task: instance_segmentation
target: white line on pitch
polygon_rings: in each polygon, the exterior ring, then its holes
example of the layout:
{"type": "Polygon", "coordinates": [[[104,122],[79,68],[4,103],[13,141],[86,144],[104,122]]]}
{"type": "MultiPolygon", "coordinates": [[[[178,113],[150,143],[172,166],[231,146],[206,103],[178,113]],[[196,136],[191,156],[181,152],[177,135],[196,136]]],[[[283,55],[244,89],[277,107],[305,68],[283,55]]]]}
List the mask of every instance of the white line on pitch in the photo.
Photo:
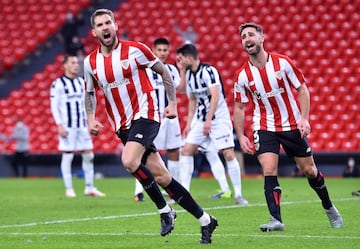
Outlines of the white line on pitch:
{"type": "MultiPolygon", "coordinates": [[[[79,232],[35,232],[10,232],[8,233],[4,232],[0,232],[0,235],[15,236],[73,236],[116,236],[120,237],[125,236],[136,236],[134,237],[142,236],[155,237],[159,237],[159,233],[95,233],[83,232],[85,233],[79,232]]],[[[360,240],[360,236],[338,236],[316,235],[288,235],[272,233],[271,234],[267,233],[266,236],[262,233],[258,234],[227,234],[229,233],[224,234],[214,233],[212,237],[250,237],[273,238],[291,238],[314,239],[332,239],[339,240],[337,239],[352,240],[360,240]]],[[[171,238],[175,236],[177,237],[181,236],[193,237],[199,236],[199,233],[175,233],[171,234],[171,238]]]]}
{"type": "MultiPolygon", "coordinates": [[[[158,215],[158,212],[151,212],[147,213],[128,214],[120,215],[105,216],[93,217],[88,217],[75,219],[53,220],[52,221],[36,222],[20,224],[0,225],[0,229],[20,227],[28,227],[44,225],[58,224],[79,222],[99,220],[117,219],[122,218],[129,218],[143,216],[147,216],[158,215]]],[[[214,210],[225,209],[242,208],[246,208],[258,206],[265,206],[265,203],[254,203],[256,204],[251,204],[244,206],[235,205],[223,206],[218,206],[214,207],[204,208],[204,210],[214,210]]],[[[320,202],[320,200],[309,200],[305,201],[285,201],[280,204],[282,205],[287,205],[302,204],[320,202]]],[[[337,202],[352,201],[358,200],[354,198],[342,198],[334,200],[337,202]]],[[[181,213],[186,212],[185,210],[178,210],[177,213],[181,213]]]]}

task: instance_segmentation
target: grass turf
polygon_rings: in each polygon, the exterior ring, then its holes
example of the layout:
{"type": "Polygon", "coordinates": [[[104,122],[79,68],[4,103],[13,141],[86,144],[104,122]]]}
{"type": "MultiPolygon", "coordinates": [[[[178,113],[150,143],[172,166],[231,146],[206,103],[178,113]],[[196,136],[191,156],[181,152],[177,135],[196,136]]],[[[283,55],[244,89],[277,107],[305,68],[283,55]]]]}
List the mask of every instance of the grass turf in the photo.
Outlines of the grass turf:
{"type": "Polygon", "coordinates": [[[360,179],[330,178],[326,180],[330,195],[343,217],[345,225],[342,229],[331,228],[328,220],[315,193],[309,186],[305,178],[279,178],[282,189],[282,216],[287,230],[280,232],[263,233],[259,229],[259,225],[268,222],[269,217],[263,193],[263,178],[243,178],[243,192],[249,203],[248,207],[235,205],[234,199],[212,199],[208,197],[216,192],[217,184],[214,179],[193,179],[191,187],[192,195],[207,212],[217,217],[220,225],[213,235],[212,245],[199,245],[200,233],[200,226],[197,220],[177,205],[173,205],[178,214],[174,231],[169,236],[161,237],[159,216],[155,206],[146,195],[146,202],[133,202],[134,180],[130,178],[109,178],[96,180],[96,186],[108,196],[104,198],[87,197],[83,195],[84,185],[83,179],[74,179],[74,187],[78,197],[71,199],[65,198],[62,179],[0,179],[0,236],[1,240],[0,248],[158,248],[202,248],[206,246],[213,248],[274,248],[278,249],[293,248],[359,248],[360,240],[360,214],[359,210],[360,198],[351,196],[351,191],[360,189],[360,179]]]}

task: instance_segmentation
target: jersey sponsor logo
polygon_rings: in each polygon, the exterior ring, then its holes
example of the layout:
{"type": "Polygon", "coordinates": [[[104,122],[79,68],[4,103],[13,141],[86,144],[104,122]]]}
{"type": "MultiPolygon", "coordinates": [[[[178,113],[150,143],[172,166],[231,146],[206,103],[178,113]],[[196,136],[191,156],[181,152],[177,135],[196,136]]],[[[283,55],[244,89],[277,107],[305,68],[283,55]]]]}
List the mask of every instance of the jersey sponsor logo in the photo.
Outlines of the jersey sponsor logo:
{"type": "Polygon", "coordinates": [[[124,78],[120,81],[115,81],[111,83],[109,83],[103,86],[103,89],[114,88],[124,85],[131,83],[130,82],[130,80],[128,78],[124,78]]]}
{"type": "Polygon", "coordinates": [[[261,92],[256,91],[255,90],[253,94],[257,99],[268,98],[273,97],[282,93],[285,92],[284,88],[278,88],[280,89],[275,89],[269,92],[267,92],[263,94],[259,93],[261,92]]]}

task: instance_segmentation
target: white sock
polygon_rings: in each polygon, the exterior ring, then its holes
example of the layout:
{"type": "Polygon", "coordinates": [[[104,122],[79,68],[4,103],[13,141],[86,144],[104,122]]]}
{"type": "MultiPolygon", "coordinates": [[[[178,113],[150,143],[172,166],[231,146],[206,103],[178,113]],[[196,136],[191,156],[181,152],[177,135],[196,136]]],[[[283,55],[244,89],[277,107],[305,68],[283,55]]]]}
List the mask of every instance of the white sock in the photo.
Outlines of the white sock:
{"type": "Polygon", "coordinates": [[[86,187],[93,187],[94,185],[94,153],[92,152],[90,153],[82,153],[82,168],[84,172],[85,182],[86,187]]]}
{"type": "Polygon", "coordinates": [[[234,190],[234,195],[235,197],[242,196],[241,176],[241,173],[239,164],[236,158],[233,159],[233,160],[225,162],[227,163],[228,171],[230,177],[234,190]]]}
{"type": "Polygon", "coordinates": [[[179,161],[169,160],[167,162],[167,166],[170,173],[172,177],[176,180],[180,179],[179,178],[179,165],[180,165],[179,161]]]}
{"type": "Polygon", "coordinates": [[[140,182],[136,179],[135,180],[135,187],[134,196],[135,196],[140,193],[143,193],[144,191],[143,187],[140,182]]]}
{"type": "Polygon", "coordinates": [[[201,226],[205,226],[209,224],[211,222],[210,217],[211,216],[204,211],[204,214],[198,219],[201,225],[201,226]]]}
{"type": "Polygon", "coordinates": [[[165,213],[167,213],[171,211],[171,207],[167,204],[166,205],[164,208],[158,210],[160,214],[165,213]]]}
{"type": "Polygon", "coordinates": [[[190,189],[191,180],[193,171],[194,171],[194,160],[193,156],[183,156],[183,154],[180,158],[180,171],[179,178],[180,182],[183,186],[183,187],[189,191],[190,189]]]}
{"type": "Polygon", "coordinates": [[[219,157],[218,153],[214,151],[207,151],[205,154],[210,166],[210,168],[215,179],[217,180],[222,192],[230,192],[230,189],[227,181],[225,169],[223,164],[219,157]]]}
{"type": "Polygon", "coordinates": [[[73,153],[64,153],[62,154],[61,165],[61,171],[64,183],[66,189],[73,189],[72,180],[72,175],[71,170],[72,162],[74,155],[73,153]]]}

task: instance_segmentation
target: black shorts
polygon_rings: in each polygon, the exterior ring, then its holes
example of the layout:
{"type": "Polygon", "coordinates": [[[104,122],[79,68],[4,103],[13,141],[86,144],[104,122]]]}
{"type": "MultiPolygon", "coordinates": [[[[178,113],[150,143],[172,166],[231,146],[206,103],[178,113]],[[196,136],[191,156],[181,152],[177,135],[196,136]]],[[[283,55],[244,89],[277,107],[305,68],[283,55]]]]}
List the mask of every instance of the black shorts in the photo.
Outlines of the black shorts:
{"type": "Polygon", "coordinates": [[[267,152],[271,152],[279,155],[280,149],[280,144],[288,157],[307,157],[312,155],[312,152],[306,137],[302,139],[300,132],[298,129],[290,131],[274,132],[262,130],[254,131],[253,136],[254,134],[254,141],[255,153],[257,156],[263,153],[267,152]]]}
{"type": "Polygon", "coordinates": [[[153,142],[158,133],[160,125],[161,124],[157,122],[149,119],[141,118],[139,119],[134,121],[131,126],[130,129],[124,130],[119,129],[116,133],[117,135],[121,140],[124,145],[129,141],[133,141],[137,142],[141,144],[145,147],[147,151],[146,150],[145,154],[148,154],[152,152],[156,152],[157,150],[153,142]]]}

